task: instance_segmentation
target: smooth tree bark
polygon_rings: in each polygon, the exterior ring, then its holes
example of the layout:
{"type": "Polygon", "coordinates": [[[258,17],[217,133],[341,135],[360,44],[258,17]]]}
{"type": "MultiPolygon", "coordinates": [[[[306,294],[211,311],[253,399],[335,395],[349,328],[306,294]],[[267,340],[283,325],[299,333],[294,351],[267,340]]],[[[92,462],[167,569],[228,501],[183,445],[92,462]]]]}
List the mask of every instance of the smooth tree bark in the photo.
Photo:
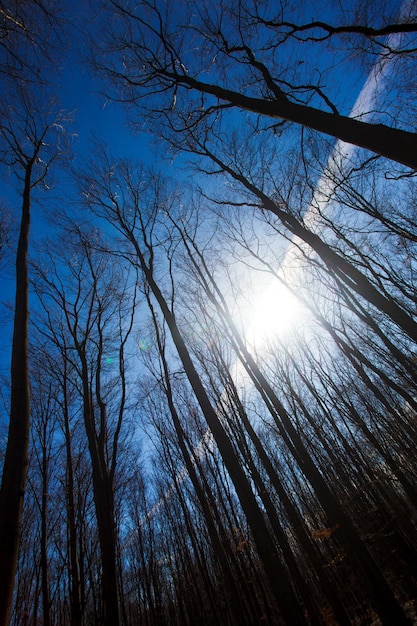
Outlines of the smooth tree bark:
{"type": "Polygon", "coordinates": [[[2,625],[7,626],[10,617],[21,530],[21,522],[28,464],[28,454],[30,423],[30,401],[28,355],[28,273],[27,264],[30,218],[30,182],[34,159],[28,162],[22,206],[22,219],[16,261],[16,291],[11,372],[12,389],[10,419],[7,449],[4,463],[0,496],[0,617],[2,625]]]}

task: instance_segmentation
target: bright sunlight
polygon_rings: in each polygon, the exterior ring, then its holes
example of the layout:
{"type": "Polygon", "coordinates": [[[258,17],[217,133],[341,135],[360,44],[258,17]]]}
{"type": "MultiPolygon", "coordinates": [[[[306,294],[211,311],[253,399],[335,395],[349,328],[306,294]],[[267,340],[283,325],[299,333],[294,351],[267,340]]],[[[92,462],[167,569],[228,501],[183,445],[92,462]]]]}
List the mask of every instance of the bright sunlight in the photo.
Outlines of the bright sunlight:
{"type": "Polygon", "coordinates": [[[251,317],[249,332],[247,334],[247,338],[250,344],[255,348],[259,349],[266,341],[270,341],[278,337],[282,339],[286,335],[297,328],[302,321],[306,311],[302,305],[295,297],[288,288],[277,279],[274,279],[271,283],[259,296],[253,306],[251,317]]]}

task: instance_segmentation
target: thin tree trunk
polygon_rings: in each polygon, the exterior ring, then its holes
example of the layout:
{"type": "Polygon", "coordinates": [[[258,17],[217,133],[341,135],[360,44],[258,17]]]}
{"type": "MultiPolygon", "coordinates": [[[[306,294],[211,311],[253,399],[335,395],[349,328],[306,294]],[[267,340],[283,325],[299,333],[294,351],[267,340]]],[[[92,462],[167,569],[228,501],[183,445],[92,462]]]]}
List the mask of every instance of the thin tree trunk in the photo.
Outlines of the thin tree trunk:
{"type": "MultiPolygon", "coordinates": [[[[71,444],[71,436],[68,411],[67,384],[66,375],[65,370],[63,382],[64,408],[63,406],[66,455],[66,468],[67,472],[66,489],[67,522],[68,528],[69,558],[70,598],[71,626],[81,626],[82,622],[82,589],[79,562],[78,539],[77,535],[74,490],[74,473],[71,444]]],[[[64,368],[66,366],[64,358],[64,368]]]]}
{"type": "Polygon", "coordinates": [[[193,246],[201,263],[201,269],[194,260],[194,266],[204,284],[208,298],[216,307],[225,324],[225,329],[229,328],[230,339],[243,366],[266,403],[289,450],[313,488],[329,520],[329,526],[337,526],[358,568],[362,570],[364,577],[368,584],[370,593],[378,610],[383,624],[389,626],[394,623],[405,626],[411,624],[377,564],[356,530],[349,515],[334,495],[307,450],[299,434],[293,425],[288,413],[249,352],[234,323],[220,290],[212,278],[201,254],[193,243],[193,246]]]}
{"type": "MultiPolygon", "coordinates": [[[[191,481],[202,510],[213,549],[224,574],[224,584],[228,593],[232,611],[233,611],[238,619],[239,624],[246,624],[247,610],[244,606],[244,601],[240,596],[233,571],[231,567],[215,525],[209,503],[205,495],[197,474],[195,465],[191,458],[185,442],[185,434],[179,416],[175,407],[168,368],[168,364],[166,360],[164,347],[159,330],[157,320],[148,294],[146,294],[148,305],[151,311],[157,338],[160,357],[163,368],[165,383],[165,392],[174,427],[176,432],[180,449],[191,481]]],[[[177,495],[181,498],[179,490],[177,495]]]]}
{"type": "Polygon", "coordinates": [[[221,360],[220,367],[226,376],[225,386],[230,394],[238,412],[239,418],[254,446],[260,460],[283,506],[294,533],[302,549],[304,555],[312,564],[322,586],[322,591],[333,610],[339,624],[347,626],[350,622],[344,606],[335,592],[335,588],[332,581],[324,570],[320,559],[305,529],[299,514],[282,483],[274,467],[272,462],[250,422],[241,402],[233,380],[229,373],[220,353],[217,351],[217,358],[221,360]]]}
{"type": "Polygon", "coordinates": [[[264,394],[272,409],[276,411],[275,421],[284,439],[294,455],[300,468],[316,493],[317,497],[328,517],[329,526],[337,526],[339,534],[343,536],[344,543],[356,565],[364,574],[364,584],[367,584],[375,606],[384,625],[389,626],[393,624],[408,626],[410,622],[387,582],[383,574],[365,544],[359,536],[348,514],[336,498],[324,479],[305,447],[300,436],[292,424],[287,412],[262,374],[253,359],[244,347],[240,346],[242,350],[242,363],[259,391],[264,394]]]}
{"type": "Polygon", "coordinates": [[[45,422],[43,426],[42,461],[42,487],[41,510],[41,554],[40,563],[41,569],[42,591],[43,626],[51,626],[51,605],[49,585],[49,572],[47,551],[48,547],[48,534],[47,530],[48,526],[48,482],[49,460],[47,454],[47,426],[45,422]]]}

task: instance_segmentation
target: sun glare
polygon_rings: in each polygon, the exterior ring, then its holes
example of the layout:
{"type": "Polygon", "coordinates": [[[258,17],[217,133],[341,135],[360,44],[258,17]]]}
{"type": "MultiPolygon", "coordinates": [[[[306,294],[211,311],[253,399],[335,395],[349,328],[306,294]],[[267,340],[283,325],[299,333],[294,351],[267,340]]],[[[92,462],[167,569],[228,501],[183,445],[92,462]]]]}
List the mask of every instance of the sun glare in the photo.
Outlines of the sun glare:
{"type": "Polygon", "coordinates": [[[296,328],[301,321],[303,311],[303,307],[300,303],[284,285],[275,279],[263,292],[257,299],[253,306],[251,317],[249,331],[246,337],[252,345],[257,348],[268,340],[272,340],[277,337],[281,338],[296,328]]]}

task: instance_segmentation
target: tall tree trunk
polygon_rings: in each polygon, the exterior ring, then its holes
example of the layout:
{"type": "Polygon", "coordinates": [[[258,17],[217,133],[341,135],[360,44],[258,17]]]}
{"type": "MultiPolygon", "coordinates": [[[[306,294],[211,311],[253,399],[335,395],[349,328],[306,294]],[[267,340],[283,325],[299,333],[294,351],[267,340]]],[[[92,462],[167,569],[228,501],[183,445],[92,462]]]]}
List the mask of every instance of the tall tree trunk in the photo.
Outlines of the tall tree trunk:
{"type": "Polygon", "coordinates": [[[275,415],[275,422],[304,475],[313,488],[328,518],[329,526],[336,526],[344,544],[357,568],[362,572],[364,584],[368,587],[376,609],[384,626],[391,626],[392,624],[408,626],[410,622],[365,543],[360,537],[348,513],[339,502],[328,485],[305,447],[299,434],[294,427],[286,410],[261,372],[254,360],[241,343],[241,361],[258,390],[263,396],[275,415]]]}
{"type": "Polygon", "coordinates": [[[116,539],[114,523],[114,505],[113,482],[108,473],[97,475],[97,469],[93,469],[93,480],[94,498],[96,511],[102,566],[102,580],[103,600],[105,611],[104,622],[105,626],[118,626],[120,623],[120,611],[118,595],[117,577],[116,548],[116,539]]]}
{"type": "Polygon", "coordinates": [[[247,415],[241,402],[235,385],[220,352],[217,350],[217,361],[220,361],[219,369],[225,373],[225,386],[238,413],[239,419],[244,427],[271,482],[283,506],[294,533],[302,549],[304,557],[308,559],[313,566],[322,587],[322,591],[333,610],[338,623],[342,626],[348,626],[350,620],[343,604],[335,591],[335,587],[332,580],[327,574],[323,566],[319,555],[312,544],[297,510],[281,481],[266,451],[254,429],[247,415]]]}
{"type": "Polygon", "coordinates": [[[28,248],[30,224],[31,178],[33,160],[26,167],[22,207],[22,215],[16,259],[16,290],[11,368],[11,405],[8,437],[0,495],[0,626],[8,626],[12,607],[14,585],[21,533],[22,515],[28,465],[28,454],[30,430],[30,393],[28,363],[28,248]]]}
{"type": "MultiPolygon", "coordinates": [[[[151,311],[157,338],[159,352],[164,374],[164,389],[168,405],[184,462],[202,511],[214,552],[224,575],[224,583],[229,599],[232,610],[240,625],[247,623],[248,615],[248,609],[245,605],[245,601],[239,592],[236,576],[230,564],[223,544],[215,525],[212,512],[212,506],[208,501],[197,474],[195,462],[191,458],[187,447],[185,434],[181,424],[181,421],[176,409],[171,385],[168,365],[165,354],[165,349],[152,304],[148,294],[146,294],[148,305],[151,311]]],[[[178,498],[183,497],[178,489],[178,498]]]]}
{"type": "Polygon", "coordinates": [[[229,329],[230,340],[244,368],[264,400],[289,450],[306,478],[313,488],[329,520],[329,526],[337,526],[345,544],[367,584],[375,606],[378,610],[383,624],[389,626],[394,623],[400,625],[409,625],[410,623],[398,601],[375,560],[356,530],[350,516],[337,499],[323,477],[307,450],[300,435],[295,428],[287,411],[248,350],[235,324],[220,290],[210,274],[203,257],[193,242],[192,244],[198,256],[201,267],[193,260],[194,267],[202,280],[208,298],[214,304],[224,321],[225,329],[229,329]]]}
{"type": "Polygon", "coordinates": [[[87,358],[81,345],[77,346],[82,365],[83,403],[84,422],[87,435],[92,467],[93,491],[101,555],[102,573],[102,586],[104,610],[104,626],[118,626],[120,622],[120,610],[118,598],[116,549],[116,537],[114,521],[114,505],[113,476],[109,471],[104,456],[104,445],[100,442],[96,432],[91,395],[91,388],[88,376],[87,358]]]}

